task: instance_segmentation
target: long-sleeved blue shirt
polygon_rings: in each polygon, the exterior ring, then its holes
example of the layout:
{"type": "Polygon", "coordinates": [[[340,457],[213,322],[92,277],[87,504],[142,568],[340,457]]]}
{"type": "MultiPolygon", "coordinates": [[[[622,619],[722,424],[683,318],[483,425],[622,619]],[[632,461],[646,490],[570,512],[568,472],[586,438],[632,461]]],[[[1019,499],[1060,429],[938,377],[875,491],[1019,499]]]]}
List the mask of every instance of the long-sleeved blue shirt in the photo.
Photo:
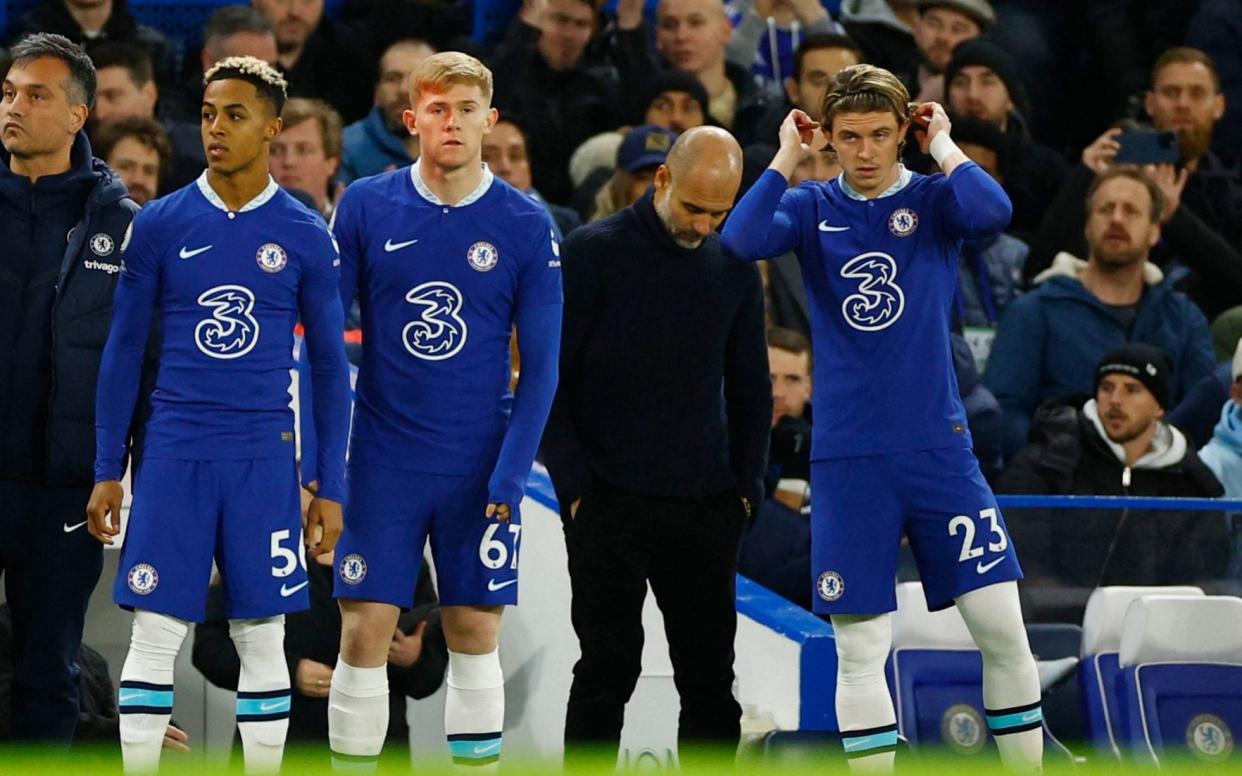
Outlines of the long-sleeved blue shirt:
{"type": "Polygon", "coordinates": [[[280,190],[274,182],[238,212],[230,212],[208,184],[206,172],[197,182],[148,205],[136,218],[123,251],[124,265],[116,292],[113,323],[101,365],[97,401],[96,481],[118,480],[137,395],[143,350],[155,315],[159,319],[162,337],[159,368],[146,434],[145,457],[204,461],[293,457],[294,428],[289,391],[293,361],[293,329],[300,316],[305,326],[315,388],[314,412],[322,441],[315,464],[322,497],[340,501],[344,496],[344,455],[348,432],[348,365],[340,336],[344,316],[338,296],[339,256],[323,219],[280,190]]]}
{"type": "Polygon", "coordinates": [[[953,367],[950,339],[950,319],[962,240],[996,235],[1008,222],[1012,209],[1003,189],[976,165],[967,161],[950,175],[923,176],[903,169],[895,185],[875,199],[866,199],[852,190],[841,176],[831,182],[809,182],[789,190],[782,174],[768,169],[739,203],[723,231],[724,247],[737,258],[752,260],[794,252],[798,255],[811,306],[814,371],[812,459],[817,460],[863,456],[972,445],[953,367]]]}

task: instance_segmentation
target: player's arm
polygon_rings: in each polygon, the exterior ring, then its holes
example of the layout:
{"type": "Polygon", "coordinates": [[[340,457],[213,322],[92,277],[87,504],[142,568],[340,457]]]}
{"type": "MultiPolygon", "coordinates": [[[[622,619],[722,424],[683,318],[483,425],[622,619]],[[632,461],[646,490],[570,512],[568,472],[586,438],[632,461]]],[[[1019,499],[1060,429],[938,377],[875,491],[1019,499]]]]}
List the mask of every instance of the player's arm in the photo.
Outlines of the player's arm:
{"type": "Polygon", "coordinates": [[[562,318],[562,286],[559,257],[554,251],[553,227],[549,218],[540,221],[539,235],[529,254],[530,258],[519,273],[515,318],[522,371],[515,392],[511,418],[489,486],[487,515],[507,520],[514,514],[524,494],[526,481],[542,436],[556,390],[562,318]]]}
{"type": "Polygon", "coordinates": [[[341,530],[341,504],[344,499],[344,467],[349,425],[349,369],[343,342],[344,312],[341,306],[338,281],[338,255],[326,230],[319,237],[319,243],[306,264],[299,293],[300,312],[305,331],[305,343],[313,388],[311,409],[319,441],[314,459],[303,458],[303,467],[313,460],[318,485],[316,497],[308,508],[306,538],[309,556],[313,557],[333,549],[341,530]],[[316,537],[316,528],[322,528],[322,537],[316,537]]]}
{"type": "Polygon", "coordinates": [[[803,154],[809,149],[814,130],[820,126],[800,110],[794,109],[785,119],[780,128],[780,147],[771,164],[734,208],[722,231],[722,239],[726,252],[739,259],[750,261],[782,255],[795,249],[799,242],[798,220],[792,193],[787,192],[789,181],[803,154]]]}
{"type": "Polygon", "coordinates": [[[766,469],[772,408],[771,382],[767,358],[763,289],[757,272],[750,268],[745,287],[745,297],[732,324],[725,356],[724,373],[724,393],[729,432],[730,460],[739,492],[748,502],[748,512],[762,501],[764,493],[763,480],[766,469]]]}
{"type": "Polygon", "coordinates": [[[1008,226],[1012,216],[1012,204],[1004,190],[986,171],[970,160],[950,138],[951,124],[942,106],[931,101],[920,106],[915,113],[915,123],[926,123],[926,132],[918,139],[923,150],[934,158],[948,179],[951,196],[941,201],[941,221],[947,233],[956,238],[967,239],[994,236],[1008,226]]]}
{"type": "Polygon", "coordinates": [[[111,545],[121,529],[121,506],[123,491],[120,481],[134,412],[138,397],[144,354],[158,302],[159,287],[154,234],[151,220],[153,211],[146,211],[137,217],[127,233],[122,255],[123,269],[119,277],[113,301],[113,312],[109,336],[103,352],[97,384],[95,485],[87,505],[88,531],[103,544],[111,545]]]}

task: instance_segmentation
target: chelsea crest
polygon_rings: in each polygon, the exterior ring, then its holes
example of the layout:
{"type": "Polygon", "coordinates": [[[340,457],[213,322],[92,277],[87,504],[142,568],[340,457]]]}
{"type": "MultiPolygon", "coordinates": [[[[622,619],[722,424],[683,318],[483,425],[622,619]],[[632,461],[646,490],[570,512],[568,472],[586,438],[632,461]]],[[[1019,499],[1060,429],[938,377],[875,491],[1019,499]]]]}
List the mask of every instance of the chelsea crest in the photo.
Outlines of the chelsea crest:
{"type": "Polygon", "coordinates": [[[287,254],[281,246],[275,243],[266,243],[257,251],[256,260],[261,269],[269,273],[277,273],[284,269],[287,264],[287,254]]]}
{"type": "Polygon", "coordinates": [[[470,266],[477,271],[486,272],[495,267],[498,261],[499,253],[495,245],[486,241],[479,241],[470,246],[467,252],[467,259],[470,266]]]}

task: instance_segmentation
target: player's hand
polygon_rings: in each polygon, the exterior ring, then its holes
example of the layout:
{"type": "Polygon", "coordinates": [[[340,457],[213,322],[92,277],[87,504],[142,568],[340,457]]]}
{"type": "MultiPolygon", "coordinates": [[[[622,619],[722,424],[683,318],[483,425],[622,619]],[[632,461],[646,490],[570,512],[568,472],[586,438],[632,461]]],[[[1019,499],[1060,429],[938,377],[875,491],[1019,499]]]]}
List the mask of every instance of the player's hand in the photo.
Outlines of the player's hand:
{"type": "Polygon", "coordinates": [[[929,153],[931,141],[942,132],[948,135],[951,131],[951,123],[942,105],[936,102],[924,102],[917,107],[911,120],[915,127],[914,131],[921,150],[925,154],[929,153]]]}
{"type": "Polygon", "coordinates": [[[394,632],[388,655],[388,662],[398,667],[408,669],[419,661],[423,646],[423,638],[427,624],[427,620],[421,620],[416,625],[411,633],[407,635],[398,628],[394,632]]]}
{"type": "Polygon", "coordinates": [[[1120,148],[1117,138],[1123,131],[1120,127],[1113,127],[1105,132],[1082,151],[1081,162],[1096,175],[1105,171],[1113,162],[1120,148]]]}
{"type": "Polygon", "coordinates": [[[87,505],[87,525],[89,533],[106,546],[114,544],[114,537],[120,533],[122,520],[121,509],[124,492],[121,483],[116,480],[97,482],[93,489],[87,505]]]}
{"type": "Polygon", "coordinates": [[[303,658],[298,661],[295,671],[295,680],[298,692],[307,697],[320,698],[326,698],[329,694],[333,670],[330,666],[309,659],[303,658]]]}
{"type": "Polygon", "coordinates": [[[1180,205],[1180,199],[1189,177],[1189,171],[1184,168],[1179,171],[1171,164],[1152,164],[1143,166],[1144,171],[1160,189],[1164,196],[1164,208],[1160,218],[1160,224],[1167,224],[1180,205]]]}
{"type": "Polygon", "coordinates": [[[512,516],[511,509],[507,503],[489,503],[484,514],[488,518],[494,517],[501,522],[508,522],[512,516]]]}
{"type": "Polygon", "coordinates": [[[163,748],[182,753],[190,753],[191,749],[187,744],[189,738],[188,734],[170,723],[166,729],[163,739],[163,748]]]}
{"type": "Polygon", "coordinates": [[[804,152],[811,150],[811,145],[814,139],[814,132],[821,127],[819,123],[811,119],[809,115],[799,109],[792,109],[780,126],[779,134],[780,150],[796,151],[800,155],[804,152]]]}
{"type": "Polygon", "coordinates": [[[343,527],[342,507],[340,503],[329,499],[316,497],[311,502],[306,513],[305,538],[308,558],[313,558],[333,550],[341,534],[343,527]]]}

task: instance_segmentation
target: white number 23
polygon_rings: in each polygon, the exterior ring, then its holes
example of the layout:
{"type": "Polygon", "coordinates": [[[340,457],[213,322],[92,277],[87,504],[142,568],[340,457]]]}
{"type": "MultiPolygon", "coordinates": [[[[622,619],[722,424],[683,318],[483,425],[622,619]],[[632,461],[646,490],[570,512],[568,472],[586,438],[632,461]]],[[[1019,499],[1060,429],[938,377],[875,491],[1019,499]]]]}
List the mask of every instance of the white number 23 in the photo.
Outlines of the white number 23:
{"type": "MultiPolygon", "coordinates": [[[[948,531],[951,536],[963,535],[959,561],[963,563],[982,556],[985,549],[981,546],[974,546],[976,529],[974,519],[964,515],[959,515],[951,519],[948,525],[948,531]]],[[[988,520],[990,524],[990,532],[996,536],[995,540],[988,543],[987,550],[994,553],[1003,552],[1008,546],[1008,539],[999,521],[999,516],[995,508],[983,509],[979,514],[980,520],[988,520]]]]}

